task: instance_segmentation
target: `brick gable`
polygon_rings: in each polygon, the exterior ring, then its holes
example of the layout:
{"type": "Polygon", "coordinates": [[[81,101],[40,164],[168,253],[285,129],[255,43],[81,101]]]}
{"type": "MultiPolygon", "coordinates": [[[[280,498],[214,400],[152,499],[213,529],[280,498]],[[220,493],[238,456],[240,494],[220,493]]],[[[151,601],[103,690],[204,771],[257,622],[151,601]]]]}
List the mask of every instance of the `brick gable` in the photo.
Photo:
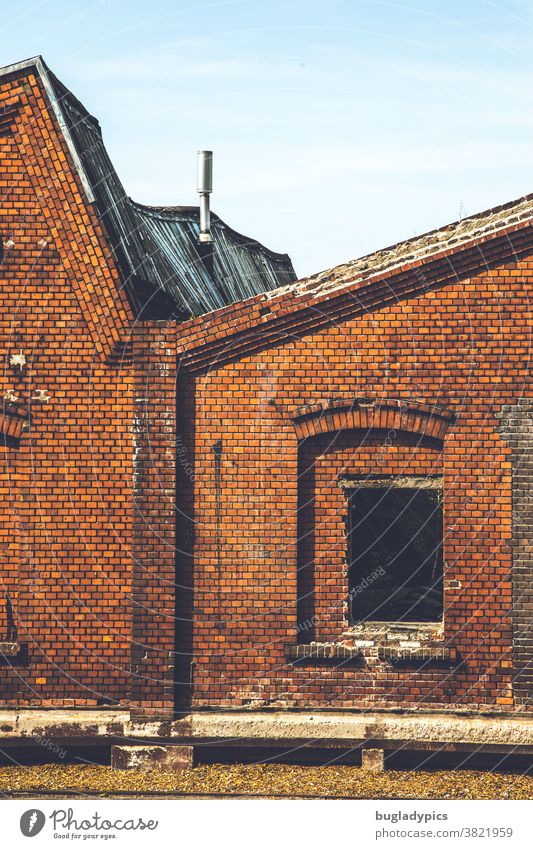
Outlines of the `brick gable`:
{"type": "MultiPolygon", "coordinates": [[[[103,357],[115,356],[127,341],[133,317],[94,204],[89,201],[54,111],[36,68],[29,66],[0,80],[0,107],[9,110],[9,121],[4,121],[4,132],[16,146],[24,173],[32,188],[32,207],[40,212],[45,230],[43,238],[52,241],[78,300],[96,352],[103,357]]],[[[20,195],[20,188],[11,183],[7,172],[3,194],[20,195]]],[[[15,239],[16,232],[3,231],[3,239],[15,239]]]]}

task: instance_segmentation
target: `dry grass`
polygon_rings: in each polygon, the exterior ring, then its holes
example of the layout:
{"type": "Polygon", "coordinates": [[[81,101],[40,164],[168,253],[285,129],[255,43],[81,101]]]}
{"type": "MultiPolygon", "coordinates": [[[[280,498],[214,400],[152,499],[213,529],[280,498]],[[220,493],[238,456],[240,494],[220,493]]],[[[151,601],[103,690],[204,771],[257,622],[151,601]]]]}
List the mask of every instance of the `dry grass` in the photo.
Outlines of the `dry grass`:
{"type": "Polygon", "coordinates": [[[222,793],[230,795],[299,796],[368,798],[377,799],[531,799],[533,795],[533,778],[518,774],[495,773],[467,770],[449,771],[387,771],[380,774],[370,773],[353,766],[294,766],[278,764],[231,765],[202,765],[176,773],[153,772],[141,773],[113,771],[108,766],[48,765],[38,766],[9,766],[0,768],[0,794],[5,797],[14,792],[36,793],[40,790],[53,791],[59,795],[96,794],[103,796],[125,792],[150,793],[161,791],[179,793],[222,793]]]}

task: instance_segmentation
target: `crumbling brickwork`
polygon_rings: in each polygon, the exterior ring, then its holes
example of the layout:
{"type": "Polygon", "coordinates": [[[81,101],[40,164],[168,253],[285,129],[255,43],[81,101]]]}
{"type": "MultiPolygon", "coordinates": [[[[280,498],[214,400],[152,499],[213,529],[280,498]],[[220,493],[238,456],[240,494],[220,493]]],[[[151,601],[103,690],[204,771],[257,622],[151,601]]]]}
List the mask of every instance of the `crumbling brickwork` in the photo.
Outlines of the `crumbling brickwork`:
{"type": "Polygon", "coordinates": [[[194,543],[194,706],[275,706],[356,708],[413,705],[512,708],[512,521],[511,450],[498,432],[498,412],[529,387],[530,315],[524,291],[531,281],[533,262],[503,252],[482,275],[442,281],[437,270],[389,304],[361,307],[358,292],[344,301],[342,320],[335,299],[320,311],[317,330],[310,329],[305,304],[296,311],[291,291],[272,300],[226,309],[202,324],[197,320],[181,328],[182,366],[194,380],[195,510],[200,512],[194,543]],[[442,626],[422,628],[390,625],[384,629],[350,627],[347,617],[346,502],[338,478],[346,474],[443,474],[444,482],[445,613],[442,626]],[[317,650],[299,654],[289,647],[317,641],[317,650]],[[250,330],[255,310],[258,315],[256,331],[250,330]],[[419,648],[410,656],[403,644],[419,648]]]}
{"type": "Polygon", "coordinates": [[[513,672],[515,700],[518,705],[530,706],[533,699],[533,588],[533,515],[532,492],[533,470],[533,399],[523,398],[513,405],[504,405],[500,414],[501,420],[500,433],[512,450],[512,567],[513,589],[513,672]]]}

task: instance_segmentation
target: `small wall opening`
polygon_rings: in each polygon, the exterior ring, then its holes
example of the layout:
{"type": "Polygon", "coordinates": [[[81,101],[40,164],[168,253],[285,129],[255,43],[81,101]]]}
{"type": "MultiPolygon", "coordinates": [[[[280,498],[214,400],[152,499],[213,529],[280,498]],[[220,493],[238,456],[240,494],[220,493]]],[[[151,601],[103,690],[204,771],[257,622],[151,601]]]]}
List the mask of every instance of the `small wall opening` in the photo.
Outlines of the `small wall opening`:
{"type": "Polygon", "coordinates": [[[353,624],[367,621],[388,622],[439,622],[443,614],[443,559],[442,478],[390,477],[343,481],[348,501],[348,574],[350,619],[353,624]]]}

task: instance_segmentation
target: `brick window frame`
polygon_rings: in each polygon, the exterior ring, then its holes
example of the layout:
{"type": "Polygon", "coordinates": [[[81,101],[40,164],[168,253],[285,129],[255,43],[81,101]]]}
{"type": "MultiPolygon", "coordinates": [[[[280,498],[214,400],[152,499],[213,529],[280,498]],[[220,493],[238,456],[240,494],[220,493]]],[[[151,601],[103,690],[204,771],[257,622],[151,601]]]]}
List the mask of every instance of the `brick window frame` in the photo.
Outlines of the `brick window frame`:
{"type": "MultiPolygon", "coordinates": [[[[374,436],[383,442],[392,430],[406,440],[407,452],[417,446],[433,446],[436,458],[440,454],[440,464],[434,467],[440,478],[443,473],[444,438],[457,419],[454,412],[439,405],[424,403],[407,399],[382,399],[367,396],[356,398],[329,399],[294,409],[288,413],[297,434],[299,459],[308,447],[323,438],[332,446],[349,436],[362,438],[370,442],[374,436]]],[[[305,559],[298,552],[298,621],[296,639],[299,644],[346,644],[346,640],[353,640],[355,644],[390,645],[391,631],[398,646],[407,643],[435,646],[442,643],[444,636],[443,621],[427,623],[351,623],[348,618],[346,552],[345,533],[339,529],[343,523],[342,506],[338,503],[325,522],[337,525],[328,534],[336,539],[338,556],[342,542],[343,568],[339,562],[325,569],[315,563],[311,570],[314,574],[311,580],[307,579],[305,559]],[[325,607],[329,612],[322,616],[325,607]]],[[[301,516],[302,501],[299,495],[298,510],[298,539],[302,537],[301,516]]],[[[338,482],[343,476],[339,475],[330,485],[345,499],[338,482]]],[[[306,474],[306,462],[299,461],[298,478],[306,474]]],[[[312,512],[322,516],[324,503],[314,505],[312,512]]],[[[307,537],[309,533],[304,528],[302,536],[307,537]]],[[[322,453],[319,460],[328,462],[322,453]]]]}
{"type": "Polygon", "coordinates": [[[371,396],[331,399],[290,410],[289,416],[295,429],[296,436],[299,441],[324,433],[331,433],[354,429],[368,430],[372,429],[404,431],[410,433],[416,433],[442,441],[451,425],[456,422],[456,415],[452,410],[436,404],[427,404],[411,399],[383,399],[371,396]]]}

